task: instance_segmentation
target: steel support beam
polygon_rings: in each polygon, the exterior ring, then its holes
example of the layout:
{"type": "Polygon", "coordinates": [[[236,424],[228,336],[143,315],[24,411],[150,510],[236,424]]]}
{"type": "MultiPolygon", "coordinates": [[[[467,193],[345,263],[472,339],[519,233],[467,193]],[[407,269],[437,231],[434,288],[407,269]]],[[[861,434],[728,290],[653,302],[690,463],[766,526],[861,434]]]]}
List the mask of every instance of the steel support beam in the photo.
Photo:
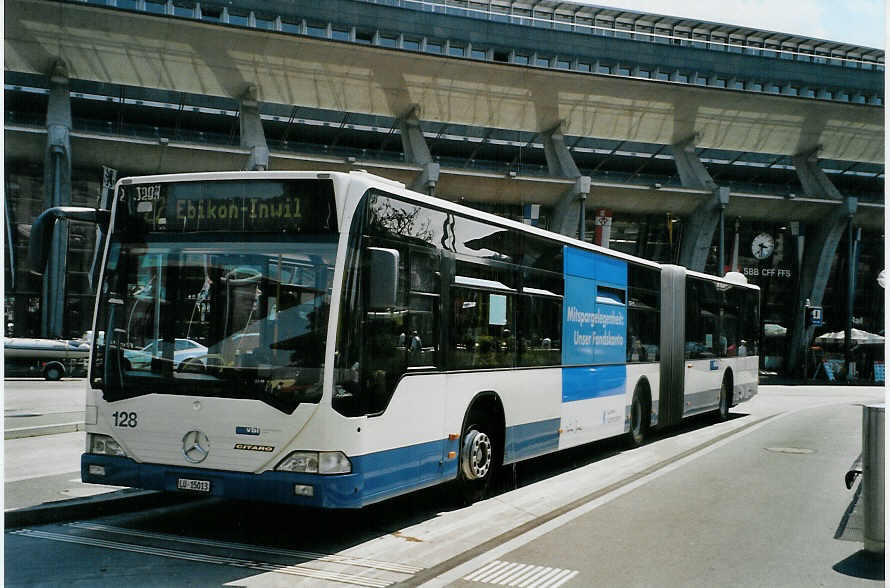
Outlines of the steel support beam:
{"type": "MultiPolygon", "coordinates": [[[[68,69],[67,63],[62,59],[57,59],[50,74],[50,90],[46,120],[47,136],[44,163],[44,208],[67,205],[71,204],[71,151],[70,136],[72,124],[68,69]]],[[[42,288],[41,311],[41,336],[45,338],[62,338],[64,334],[64,319],[69,226],[67,220],[56,223],[46,268],[32,268],[44,272],[42,288]]]]}
{"type": "Polygon", "coordinates": [[[585,210],[586,200],[590,192],[591,178],[581,174],[570,152],[565,143],[565,138],[562,132],[562,122],[551,130],[541,133],[549,174],[556,177],[571,178],[575,180],[574,185],[564,192],[554,208],[551,224],[551,230],[572,237],[585,238],[585,210]]]}
{"type": "MultiPolygon", "coordinates": [[[[694,136],[671,146],[681,183],[684,187],[710,191],[713,195],[700,204],[686,220],[680,249],[679,264],[696,271],[704,271],[710,249],[716,230],[721,229],[720,240],[721,244],[724,238],[721,220],[723,211],[729,203],[730,192],[728,187],[719,187],[713,179],[695,152],[694,136]]],[[[722,273],[724,260],[718,260],[718,273],[722,273]]]]}
{"type": "Polygon", "coordinates": [[[404,115],[399,117],[398,121],[403,148],[407,161],[421,166],[421,171],[410,187],[416,191],[431,195],[435,194],[440,172],[440,164],[434,161],[421,129],[418,115],[418,107],[415,106],[404,115]]]}
{"type": "Polygon", "coordinates": [[[250,150],[250,154],[243,170],[249,171],[261,171],[269,168],[269,152],[259,112],[258,90],[254,84],[250,84],[240,98],[240,146],[250,150]]]}

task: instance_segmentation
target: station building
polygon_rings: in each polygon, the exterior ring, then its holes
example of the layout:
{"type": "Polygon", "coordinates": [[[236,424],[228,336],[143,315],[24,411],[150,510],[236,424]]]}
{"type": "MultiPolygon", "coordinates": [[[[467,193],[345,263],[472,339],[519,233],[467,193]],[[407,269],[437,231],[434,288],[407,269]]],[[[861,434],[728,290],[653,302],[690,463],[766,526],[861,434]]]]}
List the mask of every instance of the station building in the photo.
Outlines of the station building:
{"type": "Polygon", "coordinates": [[[5,5],[5,333],[12,336],[77,336],[90,328],[94,290],[89,277],[98,241],[93,226],[70,221],[64,241],[55,252],[56,268],[36,277],[27,265],[28,234],[34,218],[50,205],[107,205],[107,187],[115,176],[239,169],[370,171],[430,194],[650,259],[715,274],[737,270],[762,288],[763,369],[795,372],[816,335],[845,328],[851,291],[853,327],[883,334],[884,294],[876,279],[884,266],[884,52],[878,49],[753,28],[555,0],[213,0],[6,0],[5,5]],[[825,308],[822,328],[805,327],[802,310],[806,302],[825,308]]]}

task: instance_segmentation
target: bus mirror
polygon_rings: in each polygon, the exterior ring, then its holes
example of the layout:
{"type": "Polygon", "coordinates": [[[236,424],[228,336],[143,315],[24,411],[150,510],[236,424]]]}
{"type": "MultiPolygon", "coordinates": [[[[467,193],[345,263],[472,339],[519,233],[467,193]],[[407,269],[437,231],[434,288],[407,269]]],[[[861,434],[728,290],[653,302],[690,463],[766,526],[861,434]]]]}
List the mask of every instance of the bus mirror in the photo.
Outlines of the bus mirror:
{"type": "Polygon", "coordinates": [[[369,281],[368,310],[375,311],[391,309],[397,305],[397,290],[399,278],[399,251],[394,249],[370,247],[367,250],[369,255],[368,262],[369,281]]]}
{"type": "Polygon", "coordinates": [[[110,211],[101,209],[67,206],[49,208],[41,214],[32,225],[30,236],[29,251],[29,262],[33,273],[42,274],[46,266],[56,221],[60,219],[68,219],[94,223],[100,225],[103,229],[107,229],[110,218],[110,211]]]}

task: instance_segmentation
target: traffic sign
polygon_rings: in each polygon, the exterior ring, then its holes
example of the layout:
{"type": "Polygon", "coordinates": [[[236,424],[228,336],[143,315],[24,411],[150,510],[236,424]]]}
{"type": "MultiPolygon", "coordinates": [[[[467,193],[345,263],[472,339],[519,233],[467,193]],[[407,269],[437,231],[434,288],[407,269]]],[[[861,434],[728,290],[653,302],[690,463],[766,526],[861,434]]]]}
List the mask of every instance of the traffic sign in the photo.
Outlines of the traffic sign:
{"type": "Polygon", "coordinates": [[[805,306],[805,319],[807,327],[814,326],[822,326],[823,322],[823,310],[821,306],[805,306]]]}

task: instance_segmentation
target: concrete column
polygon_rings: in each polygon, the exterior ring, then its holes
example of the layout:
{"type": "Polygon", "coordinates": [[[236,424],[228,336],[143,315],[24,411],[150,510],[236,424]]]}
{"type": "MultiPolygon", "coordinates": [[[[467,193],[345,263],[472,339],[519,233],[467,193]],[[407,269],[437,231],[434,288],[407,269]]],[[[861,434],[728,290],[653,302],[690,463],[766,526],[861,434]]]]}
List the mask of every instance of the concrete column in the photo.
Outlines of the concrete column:
{"type": "Polygon", "coordinates": [[[418,115],[418,106],[415,105],[409,112],[402,116],[398,120],[403,148],[407,161],[421,166],[421,171],[410,187],[413,190],[434,196],[439,177],[440,165],[434,162],[430,151],[422,132],[418,115]]]}
{"type": "MultiPolygon", "coordinates": [[[[47,114],[47,139],[44,164],[44,204],[46,208],[69,205],[71,201],[71,156],[70,135],[72,123],[69,87],[68,65],[60,58],[54,65],[50,75],[50,91],[47,114]]],[[[43,280],[41,310],[41,338],[60,338],[64,336],[64,319],[68,241],[69,228],[67,219],[56,223],[43,280]]]]}
{"type": "Polygon", "coordinates": [[[248,171],[261,171],[269,168],[269,152],[259,112],[259,104],[257,87],[251,83],[240,98],[240,146],[250,149],[250,154],[243,170],[248,171]]]}
{"type": "Polygon", "coordinates": [[[590,188],[591,180],[589,176],[578,176],[575,180],[575,184],[564,192],[556,206],[554,207],[550,230],[572,237],[584,239],[584,233],[582,223],[585,221],[583,211],[590,188]]]}
{"type": "MultiPolygon", "coordinates": [[[[10,212],[8,197],[8,193],[4,190],[3,197],[4,219],[6,231],[6,254],[5,258],[10,270],[10,279],[6,284],[7,291],[11,290],[15,290],[16,273],[14,241],[13,242],[14,228],[10,212]]],[[[3,331],[5,335],[12,336],[11,332],[7,334],[5,324],[3,331]]]]}
{"type": "Polygon", "coordinates": [[[565,138],[561,131],[561,123],[552,129],[543,133],[541,137],[543,144],[549,173],[553,176],[562,177],[577,177],[581,175],[579,170],[573,159],[571,154],[565,144],[565,138]]]}
{"type": "Polygon", "coordinates": [[[715,233],[720,222],[721,212],[729,204],[730,191],[728,187],[718,187],[713,191],[712,195],[700,204],[686,220],[680,248],[679,264],[695,271],[703,272],[715,233]]]}
{"type": "Polygon", "coordinates": [[[818,165],[818,154],[820,148],[792,156],[796,172],[806,195],[815,198],[825,198],[840,201],[844,200],[843,196],[836,188],[818,165]]]}
{"type": "Polygon", "coordinates": [[[683,187],[710,191],[713,196],[704,200],[686,220],[680,249],[679,264],[695,271],[704,271],[708,255],[715,232],[720,224],[721,212],[729,203],[730,192],[728,187],[718,187],[696,154],[693,136],[672,146],[673,155],[683,187]]]}
{"type": "Polygon", "coordinates": [[[803,308],[808,298],[813,306],[821,305],[838,244],[852,216],[856,213],[858,201],[855,197],[844,197],[829,179],[818,165],[818,148],[793,156],[794,166],[806,196],[838,201],[835,212],[823,218],[819,224],[811,223],[808,227],[800,269],[800,285],[791,332],[790,347],[785,372],[790,375],[802,374],[803,354],[813,335],[814,327],[804,328],[803,308]]]}
{"type": "Polygon", "coordinates": [[[584,209],[587,197],[590,191],[591,180],[589,176],[582,176],[570,152],[565,144],[565,138],[561,131],[562,122],[551,130],[544,132],[541,136],[550,175],[559,177],[576,179],[574,185],[563,193],[554,209],[551,226],[551,230],[572,237],[577,237],[584,241],[585,233],[585,220],[584,209]]]}
{"type": "Polygon", "coordinates": [[[807,235],[802,264],[800,268],[800,289],[794,315],[794,321],[791,331],[790,345],[785,372],[789,375],[802,375],[802,361],[805,345],[808,345],[814,333],[814,327],[804,328],[803,306],[808,298],[813,306],[821,305],[837,247],[850,219],[856,212],[858,202],[855,197],[848,197],[842,202],[838,203],[836,211],[832,214],[827,216],[818,224],[811,224],[807,235]]]}
{"type": "Polygon", "coordinates": [[[680,179],[683,187],[714,191],[717,186],[695,152],[695,141],[698,135],[694,135],[671,146],[672,152],[680,179]]]}

